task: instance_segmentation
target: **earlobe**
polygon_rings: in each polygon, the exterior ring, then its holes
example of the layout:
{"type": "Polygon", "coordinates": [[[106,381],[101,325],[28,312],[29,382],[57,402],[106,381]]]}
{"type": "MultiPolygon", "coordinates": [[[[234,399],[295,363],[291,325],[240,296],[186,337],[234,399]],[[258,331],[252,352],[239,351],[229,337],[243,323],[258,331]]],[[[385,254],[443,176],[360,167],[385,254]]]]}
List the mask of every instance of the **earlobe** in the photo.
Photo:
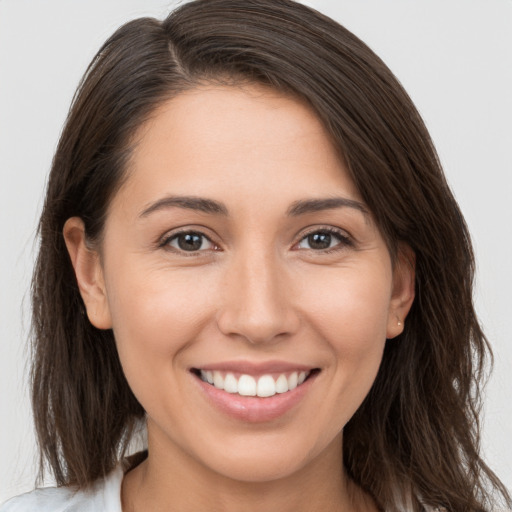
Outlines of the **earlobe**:
{"type": "Polygon", "coordinates": [[[388,318],[387,335],[388,339],[394,338],[403,332],[406,317],[409,312],[415,297],[415,255],[413,251],[409,246],[402,244],[399,248],[393,272],[393,287],[388,318]]]}
{"type": "Polygon", "coordinates": [[[98,252],[88,247],[85,233],[84,222],[78,217],[72,217],[66,221],[63,230],[63,234],[66,245],[75,273],[80,293],[84,302],[88,317],[91,323],[96,327],[100,329],[108,329],[112,327],[111,317],[109,309],[103,273],[98,252]]]}

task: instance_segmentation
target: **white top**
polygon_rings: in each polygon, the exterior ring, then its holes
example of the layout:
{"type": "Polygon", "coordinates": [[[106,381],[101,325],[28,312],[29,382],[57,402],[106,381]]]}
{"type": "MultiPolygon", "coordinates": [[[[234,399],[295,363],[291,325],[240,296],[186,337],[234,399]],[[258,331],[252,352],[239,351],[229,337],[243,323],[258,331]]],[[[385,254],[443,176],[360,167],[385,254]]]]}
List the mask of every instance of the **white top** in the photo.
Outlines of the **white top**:
{"type": "MultiPolygon", "coordinates": [[[[41,488],[15,497],[0,505],[0,512],[122,512],[121,499],[121,486],[125,471],[130,466],[126,460],[119,464],[106,478],[98,480],[88,491],[77,491],[70,487],[55,487],[41,488]]],[[[442,512],[446,509],[425,506],[425,512],[442,512]]]]}
{"type": "Polygon", "coordinates": [[[51,487],[38,489],[15,497],[0,506],[0,512],[122,512],[121,501],[121,486],[124,474],[124,464],[121,464],[105,478],[99,480],[87,491],[77,491],[71,487],[51,487]]]}

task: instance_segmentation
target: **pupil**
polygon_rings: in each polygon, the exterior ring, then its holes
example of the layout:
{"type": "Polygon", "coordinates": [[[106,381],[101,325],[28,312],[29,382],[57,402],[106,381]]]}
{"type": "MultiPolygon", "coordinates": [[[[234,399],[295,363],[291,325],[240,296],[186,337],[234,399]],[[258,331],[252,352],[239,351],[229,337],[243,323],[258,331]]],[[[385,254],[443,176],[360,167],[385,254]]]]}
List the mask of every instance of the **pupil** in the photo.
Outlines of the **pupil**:
{"type": "Polygon", "coordinates": [[[197,234],[192,234],[188,234],[180,235],[178,238],[178,244],[181,249],[187,251],[191,251],[200,249],[202,244],[202,237],[197,234]]]}
{"type": "Polygon", "coordinates": [[[324,233],[316,233],[308,236],[308,241],[311,248],[318,249],[324,249],[329,248],[331,241],[331,235],[324,233]]]}

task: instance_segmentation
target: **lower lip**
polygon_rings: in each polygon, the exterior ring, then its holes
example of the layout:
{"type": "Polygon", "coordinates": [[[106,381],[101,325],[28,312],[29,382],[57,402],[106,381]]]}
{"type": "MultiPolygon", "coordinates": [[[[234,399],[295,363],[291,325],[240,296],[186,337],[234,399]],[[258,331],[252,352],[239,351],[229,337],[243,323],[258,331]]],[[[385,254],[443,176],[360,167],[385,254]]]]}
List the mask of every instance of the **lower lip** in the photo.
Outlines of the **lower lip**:
{"type": "Polygon", "coordinates": [[[314,373],[302,384],[290,391],[280,394],[276,394],[270,397],[263,398],[255,396],[251,397],[242,396],[238,394],[232,394],[216,388],[212,385],[203,381],[197,376],[193,375],[207,399],[212,404],[219,410],[230,417],[247,422],[258,423],[266,422],[274,420],[282,416],[299,404],[313,384],[318,374],[314,373]]]}

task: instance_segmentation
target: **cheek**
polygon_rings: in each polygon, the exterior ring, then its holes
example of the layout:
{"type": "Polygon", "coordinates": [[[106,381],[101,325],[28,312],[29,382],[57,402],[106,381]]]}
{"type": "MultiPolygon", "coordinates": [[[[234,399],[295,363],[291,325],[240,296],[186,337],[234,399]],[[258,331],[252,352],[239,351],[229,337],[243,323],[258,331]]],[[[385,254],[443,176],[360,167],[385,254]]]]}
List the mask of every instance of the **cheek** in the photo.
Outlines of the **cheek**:
{"type": "Polygon", "coordinates": [[[329,398],[326,403],[335,403],[340,406],[325,414],[333,414],[337,417],[333,424],[344,425],[358,408],[373,384],[381,362],[386,339],[386,333],[391,293],[391,273],[383,264],[365,268],[360,272],[351,272],[347,269],[341,270],[324,282],[324,286],[315,288],[322,292],[308,294],[308,300],[303,294],[304,313],[308,318],[310,324],[330,354],[331,365],[327,369],[327,378],[331,381],[329,398]]]}
{"type": "Polygon", "coordinates": [[[374,344],[379,344],[385,339],[391,296],[391,271],[385,264],[379,262],[373,265],[366,265],[361,268],[346,268],[338,269],[323,276],[314,276],[315,286],[306,286],[301,294],[304,313],[332,346],[333,350],[342,350],[355,355],[366,353],[374,344]]]}
{"type": "Polygon", "coordinates": [[[196,272],[178,272],[149,269],[145,271],[140,265],[136,272],[125,272],[120,266],[107,286],[114,333],[121,362],[129,383],[137,388],[137,381],[156,384],[158,380],[171,378],[172,373],[170,369],[180,366],[180,352],[198,335],[211,308],[211,298],[207,290],[212,288],[213,283],[206,281],[196,272]],[[115,279],[118,274],[123,279],[115,279]]]}
{"type": "Polygon", "coordinates": [[[206,290],[213,288],[213,283],[198,278],[197,272],[164,272],[154,269],[144,272],[141,265],[136,273],[119,272],[123,277],[122,281],[111,282],[111,292],[109,296],[115,340],[121,364],[131,390],[150,418],[155,418],[159,424],[172,425],[175,431],[182,424],[175,415],[187,410],[187,390],[182,376],[187,365],[183,356],[191,342],[198,337],[211,308],[211,296],[206,290]]]}

